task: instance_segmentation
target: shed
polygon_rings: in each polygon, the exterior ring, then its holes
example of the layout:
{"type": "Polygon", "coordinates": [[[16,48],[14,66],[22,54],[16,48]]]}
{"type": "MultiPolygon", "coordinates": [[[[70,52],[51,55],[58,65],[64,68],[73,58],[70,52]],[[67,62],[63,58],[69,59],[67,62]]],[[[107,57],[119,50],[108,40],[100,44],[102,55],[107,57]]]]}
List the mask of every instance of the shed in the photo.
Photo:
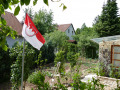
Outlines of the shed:
{"type": "Polygon", "coordinates": [[[103,67],[106,74],[108,74],[110,69],[110,64],[114,65],[116,67],[120,67],[120,35],[114,35],[116,36],[111,36],[99,38],[90,39],[93,41],[99,44],[99,62],[103,64],[102,67],[103,67]]]}

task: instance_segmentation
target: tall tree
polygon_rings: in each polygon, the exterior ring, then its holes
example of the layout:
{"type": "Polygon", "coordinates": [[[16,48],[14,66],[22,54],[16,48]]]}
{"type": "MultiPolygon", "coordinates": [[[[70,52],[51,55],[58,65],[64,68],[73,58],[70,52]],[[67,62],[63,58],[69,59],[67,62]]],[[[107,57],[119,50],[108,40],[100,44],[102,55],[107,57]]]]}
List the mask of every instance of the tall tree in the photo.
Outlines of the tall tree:
{"type": "Polygon", "coordinates": [[[81,27],[82,28],[77,28],[76,33],[76,34],[80,34],[83,30],[85,30],[87,27],[85,23],[83,23],[81,27]]]}
{"type": "Polygon", "coordinates": [[[98,21],[93,25],[95,30],[96,30],[98,34],[100,37],[104,36],[108,36],[119,35],[120,33],[120,22],[118,14],[118,9],[117,5],[116,0],[107,0],[107,4],[105,4],[104,3],[102,12],[101,16],[98,17],[98,21]]]}
{"type": "MultiPolygon", "coordinates": [[[[25,8],[24,12],[25,14],[26,12],[33,21],[34,16],[33,9],[28,7],[29,8],[25,8]]],[[[25,18],[25,17],[24,15],[23,18],[23,22],[25,18]]]]}
{"type": "Polygon", "coordinates": [[[57,25],[53,24],[53,13],[54,12],[50,11],[48,13],[46,9],[40,9],[39,11],[35,13],[34,20],[33,21],[35,24],[37,28],[43,36],[45,33],[49,33],[54,31],[55,29],[56,31],[56,26],[57,25]]]}

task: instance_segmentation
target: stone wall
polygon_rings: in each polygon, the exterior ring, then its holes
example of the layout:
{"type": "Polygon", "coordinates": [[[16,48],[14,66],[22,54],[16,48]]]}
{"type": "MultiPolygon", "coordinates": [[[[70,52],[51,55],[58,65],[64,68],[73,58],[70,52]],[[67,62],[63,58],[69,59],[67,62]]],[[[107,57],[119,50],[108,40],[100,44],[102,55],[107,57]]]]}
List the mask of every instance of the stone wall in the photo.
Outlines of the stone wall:
{"type": "Polygon", "coordinates": [[[100,83],[105,85],[105,86],[104,90],[115,90],[113,89],[117,88],[117,79],[118,81],[118,85],[120,85],[120,79],[111,78],[100,76],[96,77],[100,80],[100,83]]]}
{"type": "Polygon", "coordinates": [[[109,72],[109,64],[111,64],[111,45],[120,45],[120,40],[116,40],[112,41],[104,41],[100,43],[99,44],[99,62],[103,64],[101,65],[104,70],[106,76],[108,76],[109,72]]]}

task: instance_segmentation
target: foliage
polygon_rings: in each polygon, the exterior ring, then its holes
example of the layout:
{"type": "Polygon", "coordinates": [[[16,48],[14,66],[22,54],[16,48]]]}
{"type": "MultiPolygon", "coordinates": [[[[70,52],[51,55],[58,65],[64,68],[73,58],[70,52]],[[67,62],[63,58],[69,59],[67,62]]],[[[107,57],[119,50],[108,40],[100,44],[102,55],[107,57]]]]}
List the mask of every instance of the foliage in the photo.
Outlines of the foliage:
{"type": "Polygon", "coordinates": [[[85,90],[86,88],[86,83],[82,82],[80,79],[80,75],[77,73],[76,72],[72,78],[73,78],[73,83],[71,83],[71,85],[74,89],[75,90],[82,89],[80,90],[85,90]]]}
{"type": "Polygon", "coordinates": [[[42,61],[42,56],[41,52],[42,54],[41,50],[38,56],[38,60],[35,61],[35,64],[36,62],[40,70],[42,70],[44,66],[45,63],[46,65],[47,59],[43,60],[42,61]]]}
{"type": "MultiPolygon", "coordinates": [[[[24,13],[27,13],[31,19],[32,21],[34,17],[33,9],[28,7],[28,9],[27,7],[24,11],[24,13]]],[[[23,16],[23,22],[25,20],[25,16],[23,16]]]]}
{"type": "Polygon", "coordinates": [[[42,72],[45,76],[52,77],[52,72],[42,70],[42,72]]]}
{"type": "Polygon", "coordinates": [[[110,71],[109,75],[110,77],[120,79],[120,67],[118,68],[117,69],[114,65],[110,65],[110,71]]]}
{"type": "Polygon", "coordinates": [[[104,90],[104,85],[99,82],[99,79],[92,78],[92,81],[87,83],[82,82],[80,79],[80,75],[77,73],[75,73],[73,77],[73,83],[71,85],[73,86],[74,90],[80,90],[78,89],[85,90],[104,90]]]}
{"type": "Polygon", "coordinates": [[[120,22],[118,14],[118,9],[117,5],[116,0],[107,0],[107,4],[104,4],[103,7],[102,14],[96,18],[97,20],[97,21],[93,26],[95,30],[98,34],[100,37],[107,36],[119,35],[120,33],[120,29],[119,31],[120,27],[119,22],[120,24],[120,22]]]}
{"type": "Polygon", "coordinates": [[[45,83],[45,78],[44,73],[43,75],[40,71],[36,71],[34,72],[29,76],[27,80],[29,83],[34,83],[32,84],[38,85],[38,90],[51,90],[49,84],[50,83],[45,83]]]}
{"type": "Polygon", "coordinates": [[[60,89],[64,90],[68,90],[66,86],[65,88],[65,84],[64,86],[60,81],[60,78],[58,76],[57,81],[58,83],[55,84],[56,87],[57,85],[56,90],[60,90],[60,89]]]}
{"type": "Polygon", "coordinates": [[[54,31],[56,29],[56,25],[54,24],[53,23],[53,13],[54,12],[50,11],[48,13],[46,9],[43,9],[39,10],[39,11],[35,13],[33,22],[34,22],[35,25],[41,34],[44,35],[45,33],[49,33],[54,31]]]}
{"type": "MultiPolygon", "coordinates": [[[[5,10],[9,8],[11,10],[12,10],[11,6],[14,6],[15,7],[14,14],[14,15],[18,15],[20,10],[22,10],[20,8],[24,5],[28,6],[28,5],[31,3],[29,2],[33,0],[2,0],[0,2],[0,27],[2,30],[0,33],[0,45],[3,49],[7,51],[7,46],[5,45],[6,37],[6,36],[11,35],[12,38],[15,38],[15,34],[16,36],[15,31],[13,31],[10,27],[6,25],[6,23],[5,19],[3,19],[1,15],[4,14],[5,14],[5,10]]],[[[63,11],[64,10],[67,8],[62,2],[60,7],[63,7],[63,11]]],[[[43,0],[44,4],[46,4],[48,7],[49,3],[48,5],[48,0],[43,0]]],[[[34,0],[33,3],[33,5],[36,5],[38,0],[34,0]]],[[[53,0],[52,2],[54,2],[53,0]]]]}
{"type": "Polygon", "coordinates": [[[0,83],[4,82],[10,79],[10,65],[11,65],[13,61],[10,59],[9,54],[9,49],[6,51],[3,50],[1,46],[0,49],[0,83]]]}
{"type": "MultiPolygon", "coordinates": [[[[12,84],[12,88],[15,90],[19,88],[18,87],[20,84],[21,79],[22,67],[21,68],[22,64],[22,59],[23,49],[23,45],[19,45],[17,42],[15,46],[14,44],[14,47],[10,49],[10,55],[9,53],[11,60],[16,60],[11,66],[11,79],[10,79],[12,84]]],[[[25,46],[25,52],[24,65],[25,63],[24,68],[24,72],[25,70],[24,75],[24,81],[26,81],[28,77],[29,73],[30,75],[30,71],[32,68],[33,63],[34,65],[34,57],[35,53],[33,49],[29,48],[27,44],[25,46]]]]}
{"type": "Polygon", "coordinates": [[[98,44],[97,44],[90,40],[91,39],[98,37],[97,33],[95,32],[93,28],[88,27],[84,25],[83,25],[80,31],[80,34],[75,35],[74,38],[78,43],[79,51],[80,55],[81,55],[87,58],[97,58],[97,55],[96,50],[98,50],[98,44]]]}
{"type": "Polygon", "coordinates": [[[101,76],[105,76],[106,73],[104,67],[104,63],[99,63],[99,67],[98,65],[99,69],[98,75],[99,74],[101,76]]]}
{"type": "Polygon", "coordinates": [[[89,90],[104,90],[104,86],[106,85],[101,84],[99,79],[92,78],[92,81],[88,83],[86,88],[89,90]]]}
{"type": "MultiPolygon", "coordinates": [[[[92,68],[87,69],[88,73],[97,73],[95,74],[100,75],[98,74],[98,70],[100,70],[100,69],[98,65],[100,64],[95,65],[97,64],[88,64],[90,63],[86,64],[92,66],[92,68]]],[[[100,72],[99,71],[99,73],[100,73],[100,72]]],[[[101,71],[101,73],[102,73],[102,72],[101,71]]]]}
{"type": "Polygon", "coordinates": [[[55,56],[54,52],[54,48],[51,41],[50,42],[46,42],[42,47],[41,49],[42,53],[41,52],[42,55],[41,60],[47,60],[46,64],[47,63],[50,63],[54,61],[55,56]]]}
{"type": "Polygon", "coordinates": [[[76,33],[77,36],[79,34],[86,29],[87,27],[85,23],[82,23],[84,24],[80,27],[82,28],[77,28],[76,33]]]}
{"type": "Polygon", "coordinates": [[[68,36],[67,37],[65,33],[58,30],[56,31],[55,31],[51,33],[47,34],[46,32],[45,37],[46,42],[50,42],[51,41],[54,48],[58,48],[58,50],[63,49],[65,45],[67,42],[65,42],[69,39],[68,36]]]}
{"type": "Polygon", "coordinates": [[[3,50],[7,51],[8,48],[5,43],[6,43],[6,38],[9,34],[13,39],[15,39],[16,31],[14,31],[11,27],[7,26],[6,27],[6,22],[1,16],[0,18],[0,30],[1,28],[0,35],[0,48],[1,46],[3,50]]]}
{"type": "Polygon", "coordinates": [[[65,52],[61,50],[62,51],[59,51],[56,55],[54,62],[57,67],[58,62],[60,62],[60,66],[58,71],[59,71],[60,74],[64,73],[65,69],[64,70],[65,57],[64,58],[65,54],[64,56],[65,52]]]}
{"type": "Polygon", "coordinates": [[[74,54],[73,52],[68,52],[67,55],[67,59],[70,63],[71,66],[71,70],[76,64],[79,56],[79,53],[74,54]]]}

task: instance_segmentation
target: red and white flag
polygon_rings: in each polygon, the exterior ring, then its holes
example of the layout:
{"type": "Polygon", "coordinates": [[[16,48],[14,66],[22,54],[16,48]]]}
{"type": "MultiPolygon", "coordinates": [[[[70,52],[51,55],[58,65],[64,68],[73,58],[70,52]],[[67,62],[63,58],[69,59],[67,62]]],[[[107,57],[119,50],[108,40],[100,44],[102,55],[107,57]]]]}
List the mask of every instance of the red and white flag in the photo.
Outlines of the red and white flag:
{"type": "Polygon", "coordinates": [[[26,40],[27,41],[34,47],[38,49],[39,51],[40,49],[45,42],[45,40],[43,36],[41,34],[37,29],[36,27],[28,15],[27,13],[25,19],[25,20],[22,31],[22,35],[26,40]]]}

